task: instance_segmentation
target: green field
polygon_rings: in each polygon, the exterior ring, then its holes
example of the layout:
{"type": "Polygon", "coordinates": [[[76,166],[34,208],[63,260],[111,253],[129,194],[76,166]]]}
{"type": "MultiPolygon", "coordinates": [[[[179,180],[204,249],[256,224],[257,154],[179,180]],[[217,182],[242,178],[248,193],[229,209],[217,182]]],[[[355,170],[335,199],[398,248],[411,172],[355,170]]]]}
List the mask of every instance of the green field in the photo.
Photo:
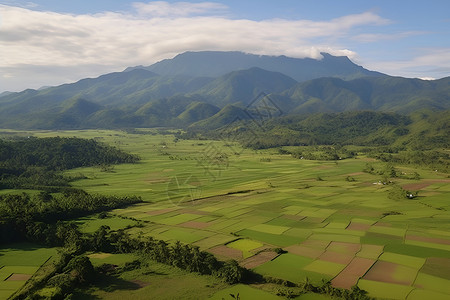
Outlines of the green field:
{"type": "Polygon", "coordinates": [[[30,277],[48,260],[57,253],[55,248],[45,248],[38,245],[27,243],[19,243],[17,244],[10,244],[0,248],[0,299],[6,299],[14,293],[17,289],[21,288],[30,277]]]}
{"type": "MultiPolygon", "coordinates": [[[[395,270],[387,270],[396,283],[360,278],[357,285],[376,297],[399,299],[418,299],[423,296],[444,295],[450,298],[450,292],[446,287],[432,282],[448,283],[450,275],[448,264],[450,257],[450,204],[449,175],[424,168],[413,167],[414,171],[420,173],[421,179],[391,178],[398,185],[427,183],[419,192],[419,197],[413,199],[393,200],[388,197],[391,186],[377,184],[382,176],[362,172],[368,162],[377,168],[383,168],[385,163],[362,157],[333,162],[302,160],[279,154],[276,150],[244,150],[238,155],[221,141],[175,140],[172,135],[144,134],[127,134],[121,131],[99,130],[80,131],[32,132],[36,136],[73,136],[97,139],[131,153],[141,155],[140,163],[114,166],[113,172],[104,172],[99,168],[93,167],[70,170],[67,175],[83,174],[87,177],[72,184],[89,192],[116,195],[140,195],[145,203],[111,211],[111,217],[97,220],[95,216],[78,220],[86,232],[92,232],[102,225],[107,225],[115,230],[136,224],[135,220],[119,218],[125,217],[143,221],[143,227],[126,229],[131,234],[140,234],[170,241],[179,240],[184,243],[192,243],[206,250],[219,246],[243,252],[242,261],[251,258],[259,250],[272,251],[276,248],[292,249],[292,253],[285,253],[270,261],[263,262],[253,270],[258,273],[299,283],[307,278],[316,283],[332,279],[340,273],[355,256],[379,261],[381,266],[397,265],[395,270]],[[220,165],[211,157],[210,148],[227,155],[227,166],[220,165]],[[431,264],[434,258],[446,259],[443,263],[431,264]],[[345,180],[351,175],[356,181],[345,180]],[[270,156],[270,162],[260,161],[270,156]]],[[[91,293],[101,298],[120,299],[121,291],[114,294],[94,289],[91,293]]],[[[242,296],[252,292],[253,288],[241,286],[242,296]]],[[[220,298],[231,289],[214,295],[220,298]]],[[[409,168],[399,167],[408,172],[409,168]]]]}

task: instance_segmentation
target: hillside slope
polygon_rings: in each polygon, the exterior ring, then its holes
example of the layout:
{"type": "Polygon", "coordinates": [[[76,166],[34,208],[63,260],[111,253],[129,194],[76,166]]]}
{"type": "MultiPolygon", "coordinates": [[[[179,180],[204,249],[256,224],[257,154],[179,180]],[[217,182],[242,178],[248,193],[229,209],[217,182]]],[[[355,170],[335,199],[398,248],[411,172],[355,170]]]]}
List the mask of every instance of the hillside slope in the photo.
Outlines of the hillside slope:
{"type": "Polygon", "coordinates": [[[384,74],[377,72],[367,70],[362,67],[355,64],[346,57],[338,57],[325,53],[321,53],[322,59],[317,60],[309,58],[296,58],[280,56],[257,55],[240,52],[202,51],[200,52],[186,52],[178,55],[171,59],[164,60],[147,67],[139,67],[129,68],[126,70],[132,70],[138,68],[142,68],[163,75],[181,75],[198,76],[217,77],[236,70],[243,70],[256,67],[275,72],[279,72],[291,77],[298,81],[305,81],[322,77],[335,77],[351,79],[363,76],[383,76],[384,74]]]}

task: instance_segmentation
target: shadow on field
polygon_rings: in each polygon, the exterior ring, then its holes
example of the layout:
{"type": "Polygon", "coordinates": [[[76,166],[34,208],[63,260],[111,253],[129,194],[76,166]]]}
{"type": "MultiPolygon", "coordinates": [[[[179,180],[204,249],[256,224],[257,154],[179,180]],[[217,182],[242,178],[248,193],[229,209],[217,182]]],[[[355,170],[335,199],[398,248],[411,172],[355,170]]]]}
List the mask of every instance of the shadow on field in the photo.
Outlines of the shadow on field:
{"type": "MultiPolygon", "coordinates": [[[[116,291],[126,291],[137,290],[141,288],[145,287],[151,284],[150,282],[137,279],[130,280],[126,280],[119,278],[117,274],[115,275],[100,274],[95,281],[93,281],[91,285],[87,287],[79,289],[75,292],[72,299],[75,300],[88,300],[105,299],[105,293],[112,293],[116,291]],[[100,295],[95,295],[97,290],[97,292],[101,291],[100,295]]],[[[163,275],[168,275],[168,273],[161,272],[149,270],[142,273],[142,275],[156,275],[158,276],[163,275]]]]}
{"type": "Polygon", "coordinates": [[[136,290],[145,286],[140,282],[136,282],[128,281],[123,279],[108,275],[103,275],[98,278],[88,289],[82,289],[84,290],[79,289],[74,293],[73,298],[75,300],[87,300],[104,299],[104,297],[97,296],[92,294],[95,290],[99,290],[104,292],[111,293],[118,290],[136,290]]]}
{"type": "Polygon", "coordinates": [[[141,273],[144,275],[168,275],[168,273],[159,272],[155,271],[148,271],[141,273]]]}
{"type": "Polygon", "coordinates": [[[97,288],[103,291],[108,292],[113,292],[117,290],[136,290],[142,287],[141,283],[129,281],[123,279],[108,275],[106,275],[101,277],[99,281],[95,284],[97,288]]]}

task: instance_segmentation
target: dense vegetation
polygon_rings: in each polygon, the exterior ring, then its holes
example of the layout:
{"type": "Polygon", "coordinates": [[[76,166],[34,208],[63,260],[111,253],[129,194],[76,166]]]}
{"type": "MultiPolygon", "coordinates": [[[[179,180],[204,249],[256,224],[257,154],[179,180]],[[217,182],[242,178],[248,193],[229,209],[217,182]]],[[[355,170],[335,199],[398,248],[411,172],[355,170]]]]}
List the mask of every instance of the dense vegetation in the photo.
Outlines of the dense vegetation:
{"type": "MultiPolygon", "coordinates": [[[[173,128],[185,128],[175,134],[174,145],[182,138],[226,140],[225,144],[233,151],[232,143],[239,143],[254,150],[275,148],[264,153],[288,154],[297,159],[336,161],[363,155],[385,162],[381,170],[368,163],[362,172],[381,178],[376,183],[387,189],[386,197],[394,203],[421,197],[416,190],[400,183],[405,180],[421,180],[417,172],[399,172],[393,164],[423,165],[447,173],[449,166],[450,99],[449,78],[432,81],[392,77],[356,66],[345,57],[339,58],[324,54],[323,61],[253,56],[240,53],[188,53],[147,68],[141,67],[37,91],[29,90],[19,93],[1,94],[0,127],[13,128],[52,129],[100,128],[129,128],[163,126],[168,134],[174,134],[173,128]],[[227,61],[215,58],[218,54],[227,57],[227,61]],[[271,111],[262,111],[268,106],[271,111]]],[[[243,268],[235,260],[219,261],[215,256],[192,245],[190,241],[169,243],[142,233],[131,235],[122,229],[114,230],[104,224],[90,233],[81,231],[74,219],[98,213],[98,218],[108,218],[106,211],[142,202],[141,197],[96,195],[70,186],[72,180],[83,178],[82,174],[69,177],[61,172],[78,167],[99,166],[106,172],[111,164],[138,162],[139,158],[93,140],[60,137],[43,139],[29,138],[0,140],[0,189],[34,189],[33,194],[6,194],[0,196],[0,244],[27,241],[61,248],[60,255],[39,280],[30,280],[28,287],[16,295],[16,299],[37,299],[41,298],[64,299],[80,286],[91,284],[105,276],[112,276],[157,262],[195,273],[214,276],[228,283],[272,283],[280,287],[278,295],[293,298],[304,293],[312,292],[350,299],[369,299],[366,293],[355,286],[350,290],[334,288],[328,280],[322,284],[287,280],[263,276],[243,268]],[[120,268],[109,263],[94,268],[87,256],[89,252],[126,253],[140,258],[120,268]],[[47,297],[39,293],[47,289],[47,297]]],[[[175,147],[165,141],[159,141],[168,159],[181,161],[184,154],[172,155],[175,147]]],[[[338,183],[352,184],[359,180],[358,172],[344,174],[338,183]]],[[[132,220],[139,226],[154,224],[127,216],[114,216],[122,222],[132,220]]],[[[314,178],[322,185],[328,180],[323,174],[308,178],[307,189],[314,178]]],[[[403,216],[402,212],[393,210],[382,212],[381,217],[403,216]]],[[[444,207],[418,202],[428,208],[444,212],[444,207]]],[[[268,249],[283,258],[284,248],[268,249]]],[[[272,162],[270,155],[259,159],[260,164],[272,162]]],[[[236,152],[227,154],[235,158],[243,154],[236,152]]],[[[289,225],[292,220],[281,220],[281,225],[289,225]]],[[[183,163],[190,163],[193,159],[184,157],[183,163]]],[[[276,184],[268,183],[269,189],[276,189],[276,184]]],[[[129,129],[128,132],[139,133],[144,131],[129,129]]],[[[96,185],[92,192],[102,192],[96,185]]],[[[132,187],[126,191],[131,194],[136,191],[132,187]]],[[[232,232],[232,240],[240,235],[232,232]]],[[[165,183],[165,178],[155,182],[165,183]]]]}
{"type": "MultiPolygon", "coordinates": [[[[151,260],[196,273],[214,276],[230,284],[254,282],[260,283],[269,282],[290,287],[292,290],[280,290],[280,295],[293,296],[308,292],[312,292],[333,295],[341,295],[351,299],[369,299],[364,292],[356,288],[350,291],[333,288],[328,281],[320,287],[307,282],[298,285],[288,281],[269,277],[264,277],[242,267],[235,260],[220,261],[213,255],[204,251],[199,251],[199,247],[177,242],[169,244],[163,240],[158,240],[151,237],[131,236],[123,230],[114,231],[107,226],[102,226],[92,233],[83,233],[73,219],[99,212],[98,218],[108,218],[106,211],[143,201],[138,197],[121,197],[90,194],[82,190],[68,187],[64,189],[49,189],[33,195],[25,194],[6,194],[0,196],[0,240],[2,244],[13,242],[27,241],[49,246],[61,247],[60,256],[51,264],[40,270],[39,276],[33,278],[21,291],[14,295],[12,299],[39,298],[63,299],[71,294],[80,286],[93,284],[103,276],[113,276],[127,270],[144,267],[151,260]],[[112,253],[135,253],[140,259],[125,265],[122,270],[107,264],[94,268],[86,254],[90,251],[112,253]]],[[[40,139],[30,138],[16,141],[2,141],[2,155],[4,169],[20,178],[30,168],[42,168],[44,178],[51,170],[55,174],[64,169],[101,163],[135,162],[137,158],[112,148],[101,146],[97,142],[74,139],[40,139]],[[86,158],[86,153],[93,153],[92,157],[86,158]],[[18,170],[13,169],[16,162],[18,170]]],[[[33,188],[40,187],[33,184],[33,188]]]]}
{"type": "Polygon", "coordinates": [[[226,113],[226,106],[231,105],[244,109],[252,105],[261,93],[268,95],[268,101],[279,109],[281,113],[288,115],[369,110],[407,114],[423,109],[442,111],[450,109],[449,77],[431,81],[390,76],[366,70],[354,64],[345,57],[335,57],[324,54],[324,60],[300,59],[281,57],[264,57],[235,53],[187,53],[176,58],[155,64],[150,71],[145,67],[133,68],[127,71],[108,74],[92,79],[83,79],[78,82],[40,90],[28,90],[18,93],[6,94],[0,97],[0,127],[20,129],[61,129],[158,127],[162,126],[185,127],[210,118],[217,118],[226,113]],[[197,63],[193,64],[187,57],[193,58],[197,63]],[[205,74],[213,70],[213,74],[205,74]]]}
{"type": "Polygon", "coordinates": [[[423,113],[419,115],[406,116],[397,114],[368,111],[361,112],[323,113],[307,115],[288,116],[268,119],[261,124],[251,119],[232,122],[218,123],[214,120],[202,123],[202,127],[194,126],[188,130],[187,135],[199,134],[210,138],[229,137],[242,142],[247,146],[254,148],[267,148],[290,145],[346,145],[379,146],[393,145],[401,141],[405,145],[415,142],[417,147],[425,147],[429,149],[449,146],[449,141],[447,137],[449,120],[448,113],[423,113]],[[220,129],[216,132],[208,130],[215,127],[220,129]],[[422,140],[415,140],[416,136],[421,136],[422,140]]]}
{"type": "Polygon", "coordinates": [[[67,189],[65,193],[56,195],[45,192],[32,196],[25,194],[19,195],[9,194],[0,196],[0,240],[2,244],[10,242],[27,240],[45,244],[51,246],[61,246],[70,241],[66,240],[74,236],[70,234],[61,234],[67,230],[69,224],[59,221],[69,220],[101,211],[110,210],[143,201],[137,197],[124,197],[92,195],[80,190],[67,189]]]}
{"type": "Polygon", "coordinates": [[[68,183],[72,178],[62,175],[61,171],[78,167],[98,165],[102,166],[120,163],[132,163],[138,161],[138,157],[109,146],[102,145],[93,140],[74,138],[38,138],[30,137],[25,139],[7,140],[0,140],[0,188],[23,188],[41,190],[39,194],[32,196],[25,194],[20,195],[8,194],[0,196],[0,234],[2,243],[26,239],[43,242],[49,245],[57,245],[62,243],[53,237],[58,230],[57,221],[71,219],[100,211],[108,210],[143,201],[136,197],[123,197],[92,195],[80,190],[71,188],[68,183]]]}
{"type": "Polygon", "coordinates": [[[122,230],[112,231],[106,226],[102,226],[92,234],[83,234],[72,223],[72,226],[63,226],[56,232],[57,237],[63,234],[66,238],[65,248],[60,252],[60,256],[39,280],[31,280],[28,285],[12,298],[15,299],[42,299],[40,292],[46,289],[51,291],[50,299],[63,299],[73,294],[78,287],[95,283],[105,276],[114,276],[126,271],[141,268],[149,264],[149,260],[159,262],[185,270],[205,275],[212,275],[230,284],[241,283],[272,283],[284,286],[278,291],[279,295],[293,298],[304,293],[311,292],[350,299],[371,300],[366,292],[357,287],[347,290],[332,287],[329,281],[318,286],[311,283],[307,280],[303,283],[297,284],[284,280],[268,277],[264,277],[240,266],[235,260],[219,261],[211,253],[200,251],[198,247],[176,242],[170,245],[163,240],[156,240],[152,237],[142,238],[132,237],[122,230]],[[122,268],[106,263],[94,268],[88,257],[83,254],[87,251],[102,251],[110,253],[133,253],[138,255],[139,259],[125,264],[122,268]]]}
{"type": "Polygon", "coordinates": [[[308,115],[287,116],[267,119],[261,124],[249,118],[236,121],[226,116],[202,121],[200,126],[192,126],[184,133],[179,135],[180,138],[206,138],[238,142],[249,148],[256,149],[279,148],[285,146],[310,146],[291,150],[280,149],[281,153],[291,153],[294,157],[319,160],[335,160],[353,157],[359,152],[381,160],[387,162],[428,166],[442,170],[448,170],[450,155],[444,150],[450,146],[450,140],[448,134],[450,130],[450,118],[447,112],[438,112],[422,111],[408,116],[391,113],[364,111],[362,112],[324,113],[308,115]],[[358,151],[348,149],[358,145],[358,151]]]}
{"type": "Polygon", "coordinates": [[[70,179],[61,175],[59,171],[80,167],[91,166],[97,165],[102,166],[121,163],[133,163],[138,161],[138,157],[134,155],[128,154],[115,148],[103,145],[94,140],[81,139],[77,138],[35,138],[31,137],[29,138],[14,140],[0,140],[0,189],[9,188],[35,188],[39,189],[51,187],[68,186],[70,179]]]}

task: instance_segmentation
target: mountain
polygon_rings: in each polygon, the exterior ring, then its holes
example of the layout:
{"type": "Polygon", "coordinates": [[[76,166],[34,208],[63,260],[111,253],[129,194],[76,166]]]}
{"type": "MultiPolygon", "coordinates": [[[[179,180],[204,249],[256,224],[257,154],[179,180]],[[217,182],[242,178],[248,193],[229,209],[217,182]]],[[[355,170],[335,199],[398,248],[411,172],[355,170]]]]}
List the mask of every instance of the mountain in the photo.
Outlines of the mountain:
{"type": "Polygon", "coordinates": [[[250,119],[250,117],[243,108],[242,108],[229,104],[212,116],[203,120],[197,122],[191,125],[189,129],[203,129],[207,128],[209,130],[214,130],[225,126],[230,125],[237,121],[250,119]]]}
{"type": "Polygon", "coordinates": [[[309,113],[325,111],[332,112],[363,110],[393,111],[405,114],[424,108],[430,108],[436,110],[445,110],[450,109],[450,77],[432,81],[386,76],[388,77],[368,77],[347,81],[336,78],[322,78],[298,84],[284,94],[297,104],[294,113],[309,113]]]}
{"type": "Polygon", "coordinates": [[[14,92],[5,91],[1,93],[0,92],[0,97],[6,96],[11,94],[14,92]]]}
{"type": "Polygon", "coordinates": [[[352,79],[364,76],[385,76],[381,73],[367,70],[353,63],[346,56],[338,57],[325,53],[321,53],[322,57],[320,60],[309,58],[296,58],[280,56],[256,55],[239,52],[202,51],[200,52],[186,52],[178,55],[171,59],[166,59],[147,67],[141,67],[129,68],[125,71],[133,70],[139,68],[167,76],[182,75],[197,77],[218,77],[237,70],[244,70],[256,67],[270,71],[282,73],[300,82],[323,77],[337,77],[345,79],[352,79]]]}
{"type": "Polygon", "coordinates": [[[200,102],[193,102],[189,104],[185,111],[178,115],[177,117],[183,125],[191,124],[208,118],[213,116],[219,112],[220,110],[218,107],[208,103],[200,102]]]}
{"type": "MultiPolygon", "coordinates": [[[[415,163],[423,163],[423,151],[429,150],[446,149],[450,146],[450,140],[448,135],[450,128],[450,114],[446,111],[434,112],[425,109],[408,116],[392,113],[369,111],[354,111],[335,113],[319,113],[307,115],[291,115],[270,119],[265,122],[263,128],[251,120],[240,120],[218,127],[218,123],[206,120],[215,120],[215,117],[199,122],[188,128],[186,136],[191,137],[199,136],[206,138],[237,141],[248,147],[256,149],[271,148],[283,146],[312,145],[332,145],[337,149],[343,145],[378,146],[384,147],[388,153],[397,153],[406,149],[414,150],[415,163]],[[199,123],[203,126],[194,126],[199,123]]],[[[440,156],[436,153],[432,153],[431,159],[438,162],[440,156]]],[[[444,154],[447,160],[449,158],[448,154],[444,154]]]]}
{"type": "Polygon", "coordinates": [[[56,105],[67,99],[78,97],[103,105],[113,105],[118,106],[134,104],[141,104],[153,99],[158,99],[166,97],[170,97],[176,94],[193,92],[213,80],[208,78],[195,78],[183,76],[166,77],[141,69],[137,69],[130,72],[117,72],[103,75],[97,78],[91,78],[83,79],[75,83],[67,84],[41,90],[27,90],[23,92],[10,94],[0,98],[0,103],[3,108],[8,107],[13,107],[18,105],[31,107],[34,103],[38,103],[40,107],[56,105]]]}
{"type": "Polygon", "coordinates": [[[325,54],[322,60],[250,55],[237,52],[188,52],[170,60],[166,60],[149,67],[154,71],[138,68],[103,75],[96,78],[86,78],[74,83],[38,90],[31,90],[3,95],[0,99],[0,128],[36,129],[118,128],[171,126],[200,128],[201,126],[217,128],[237,118],[244,119],[261,112],[257,106],[261,104],[272,106],[276,115],[271,116],[369,110],[407,114],[420,110],[443,111],[450,109],[450,77],[432,81],[389,76],[366,70],[353,64],[349,59],[325,54]],[[326,73],[327,77],[302,81],[279,70],[293,73],[309,71],[310,75],[325,74],[323,70],[338,70],[344,78],[338,78],[336,73],[326,73]],[[247,69],[238,69],[255,62],[270,69],[253,66],[247,69]],[[207,77],[231,68],[239,68],[214,77],[207,77]],[[345,73],[354,79],[345,79],[345,73]],[[218,57],[225,58],[216,62],[218,57]],[[362,73],[370,76],[361,77],[362,73]]]}
{"type": "Polygon", "coordinates": [[[298,82],[290,77],[278,72],[273,72],[254,67],[247,70],[234,71],[219,77],[196,92],[205,96],[209,101],[222,106],[231,103],[241,102],[244,106],[248,104],[261,93],[280,93],[294,86],[298,82]]]}

